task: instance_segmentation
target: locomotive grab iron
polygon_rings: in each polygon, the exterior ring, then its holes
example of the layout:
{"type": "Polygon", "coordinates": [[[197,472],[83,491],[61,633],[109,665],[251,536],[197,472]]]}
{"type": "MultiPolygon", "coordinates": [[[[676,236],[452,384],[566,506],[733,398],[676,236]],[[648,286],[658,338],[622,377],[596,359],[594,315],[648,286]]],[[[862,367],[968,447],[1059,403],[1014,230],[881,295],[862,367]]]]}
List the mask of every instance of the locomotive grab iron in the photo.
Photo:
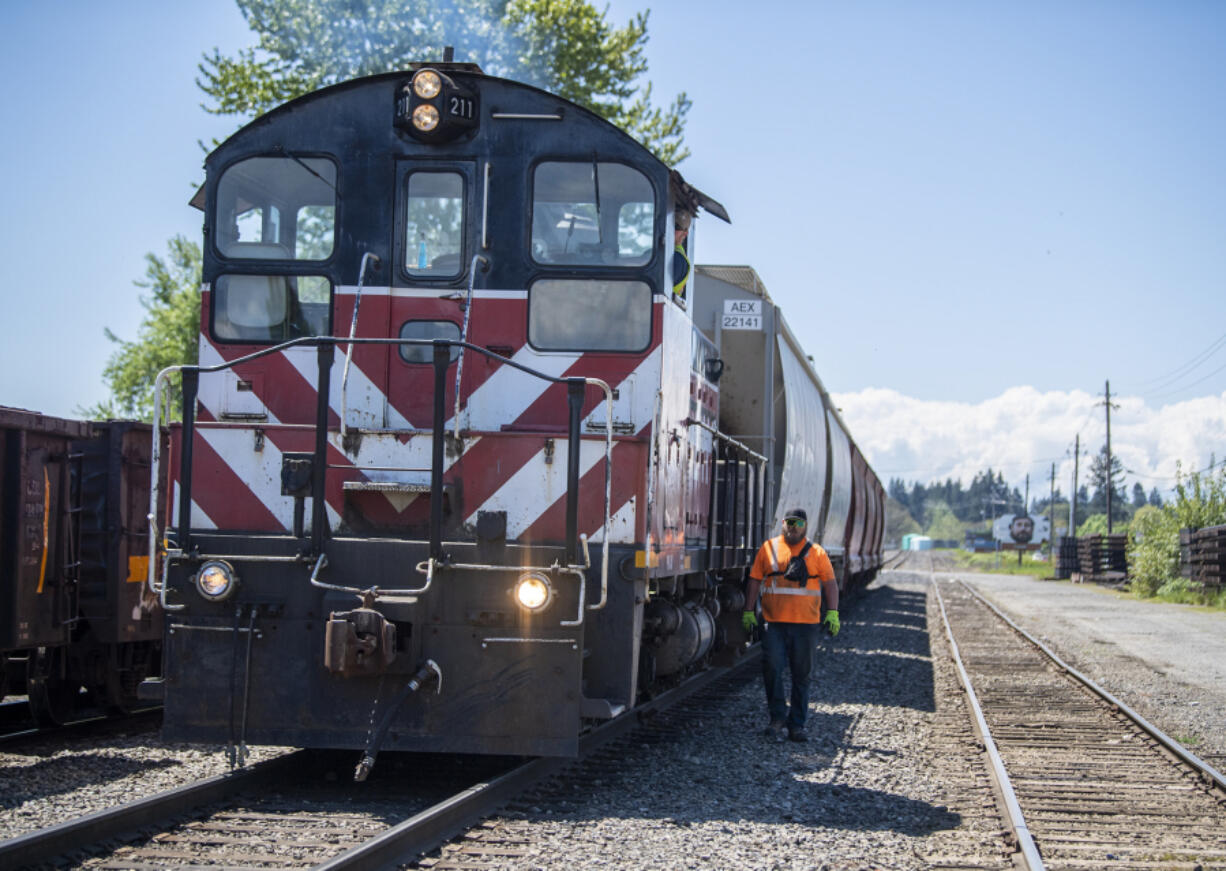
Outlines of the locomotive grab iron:
{"type": "Polygon", "coordinates": [[[677,210],[729,219],[724,209],[619,129],[581,107],[527,85],[485,76],[471,64],[434,64],[339,84],[295,100],[253,121],[209,154],[198,204],[205,214],[200,364],[183,368],[183,419],[155,464],[151,505],[169,480],[168,516],[151,509],[149,584],[167,611],[163,678],[146,686],[165,703],[164,731],[169,739],[273,744],[378,749],[571,756],[586,725],[618,716],[648,694],[741,649],[742,575],[785,505],[804,505],[846,588],[867,581],[880,565],[884,494],[778,309],[749,267],[698,267],[683,295],[672,292],[672,230],[677,210]]]}

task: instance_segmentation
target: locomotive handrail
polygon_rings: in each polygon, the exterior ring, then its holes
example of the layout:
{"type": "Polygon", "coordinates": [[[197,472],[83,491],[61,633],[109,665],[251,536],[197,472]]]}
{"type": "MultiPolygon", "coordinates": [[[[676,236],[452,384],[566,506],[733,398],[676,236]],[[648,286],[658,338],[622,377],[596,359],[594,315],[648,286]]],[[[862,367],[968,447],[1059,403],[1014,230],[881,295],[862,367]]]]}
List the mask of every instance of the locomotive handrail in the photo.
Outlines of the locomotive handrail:
{"type": "MultiPolygon", "coordinates": [[[[584,603],[586,596],[586,572],[591,566],[590,554],[586,535],[580,535],[584,559],[583,564],[561,565],[556,561],[550,566],[501,566],[489,564],[457,563],[446,563],[446,568],[476,571],[506,571],[511,568],[520,572],[559,573],[574,574],[579,580],[578,611],[575,621],[559,620],[559,625],[568,627],[581,626],[584,621],[584,603]]],[[[417,571],[421,572],[424,561],[417,566],[417,571]]],[[[430,575],[422,592],[430,585],[430,575]]],[[[434,568],[434,561],[430,559],[430,571],[434,568]]],[[[595,610],[598,606],[589,606],[588,610],[595,610]]],[[[603,600],[598,607],[605,606],[603,600]]],[[[607,560],[605,570],[607,574],[607,560]]]]}
{"type": "Polygon", "coordinates": [[[347,384],[351,363],[354,345],[353,341],[356,335],[359,311],[367,265],[372,258],[377,268],[380,258],[372,252],[367,251],[363,254],[360,265],[357,288],[351,320],[351,324],[341,387],[341,400],[340,431],[343,444],[347,431],[346,419],[347,415],[347,384]]]}
{"type": "Polygon", "coordinates": [[[707,431],[715,437],[727,443],[732,445],[759,462],[759,464],[763,464],[768,460],[765,456],[754,451],[742,443],[701,421],[692,418],[688,418],[683,422],[688,426],[696,426],[707,431]]]}
{"type": "MultiPolygon", "coordinates": [[[[489,259],[480,254],[475,254],[470,264],[468,289],[464,309],[464,316],[460,338],[461,342],[467,342],[478,261],[483,263],[483,272],[488,271],[490,264],[489,259]]],[[[464,349],[461,348],[457,361],[454,394],[454,412],[453,417],[454,437],[458,442],[460,431],[460,401],[461,393],[460,389],[462,372],[464,360],[464,349]]]]}
{"type": "MultiPolygon", "coordinates": [[[[160,440],[164,398],[169,390],[169,376],[178,371],[182,376],[183,446],[180,459],[179,545],[176,558],[191,557],[190,538],[192,443],[194,434],[196,393],[200,373],[214,373],[295,347],[316,347],[319,353],[319,379],[317,390],[316,439],[312,486],[312,553],[322,555],[323,528],[326,522],[324,493],[325,489],[329,380],[337,336],[300,337],[212,365],[180,364],[162,369],[155,378],[153,420],[154,434],[150,464],[149,551],[148,587],[169,611],[178,609],[165,603],[166,572],[160,589],[156,577],[157,544],[159,536],[157,509],[160,493],[160,440]]],[[[351,337],[348,342],[351,351],[354,344],[431,346],[434,350],[435,383],[430,538],[430,557],[435,560],[441,559],[442,488],[444,375],[452,346],[471,350],[550,383],[568,385],[569,416],[566,524],[566,555],[568,565],[577,565],[577,546],[580,540],[586,552],[586,537],[577,533],[580,421],[583,388],[591,384],[603,390],[610,422],[613,414],[613,390],[602,379],[552,376],[469,342],[446,339],[405,339],[397,337],[351,337]]],[[[601,532],[606,540],[611,519],[611,474],[612,426],[605,430],[605,509],[601,532]]],[[[603,540],[601,600],[589,609],[598,611],[607,604],[608,545],[603,540]]]]}
{"type": "MultiPolygon", "coordinates": [[[[746,530],[755,542],[765,537],[764,521],[761,515],[766,505],[759,505],[759,494],[765,479],[767,458],[751,449],[741,442],[699,420],[687,417],[683,423],[687,426],[696,426],[710,433],[715,439],[741,452],[749,458],[756,460],[756,465],[746,464],[745,491],[742,495],[746,530]],[[753,472],[753,480],[749,480],[750,472],[753,472]]],[[[714,548],[714,515],[716,500],[716,478],[713,465],[708,507],[707,560],[709,566],[714,548]]],[[[732,509],[732,522],[728,537],[735,538],[738,515],[737,485],[739,477],[738,471],[733,478],[732,509]]],[[[725,550],[728,546],[721,530],[720,559],[720,568],[725,568],[725,550]]],[[[733,540],[731,546],[735,549],[742,547],[733,540]]],[[[751,547],[755,545],[751,543],[743,546],[751,547]]]]}

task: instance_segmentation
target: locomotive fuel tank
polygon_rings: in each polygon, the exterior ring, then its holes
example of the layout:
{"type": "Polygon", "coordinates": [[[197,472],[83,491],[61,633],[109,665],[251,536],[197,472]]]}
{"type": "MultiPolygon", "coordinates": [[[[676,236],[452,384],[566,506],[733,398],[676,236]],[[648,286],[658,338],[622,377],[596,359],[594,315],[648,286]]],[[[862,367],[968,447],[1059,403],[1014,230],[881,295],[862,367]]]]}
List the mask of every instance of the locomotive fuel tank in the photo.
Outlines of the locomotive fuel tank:
{"type": "Polygon", "coordinates": [[[711,650],[716,634],[716,620],[719,610],[717,602],[706,605],[696,600],[690,600],[679,604],[668,599],[654,598],[646,605],[644,620],[644,634],[649,639],[654,659],[655,677],[665,677],[675,675],[691,665],[702,660],[711,650]]]}

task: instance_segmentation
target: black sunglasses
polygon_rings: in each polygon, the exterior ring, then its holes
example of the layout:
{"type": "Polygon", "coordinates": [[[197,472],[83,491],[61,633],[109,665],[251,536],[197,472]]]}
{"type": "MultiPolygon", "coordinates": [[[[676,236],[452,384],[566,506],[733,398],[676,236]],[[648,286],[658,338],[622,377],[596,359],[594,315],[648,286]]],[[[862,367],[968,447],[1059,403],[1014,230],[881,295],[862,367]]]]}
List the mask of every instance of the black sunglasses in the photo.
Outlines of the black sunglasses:
{"type": "Polygon", "coordinates": [[[806,521],[799,519],[784,519],[784,525],[789,528],[804,528],[806,525],[806,521]]]}

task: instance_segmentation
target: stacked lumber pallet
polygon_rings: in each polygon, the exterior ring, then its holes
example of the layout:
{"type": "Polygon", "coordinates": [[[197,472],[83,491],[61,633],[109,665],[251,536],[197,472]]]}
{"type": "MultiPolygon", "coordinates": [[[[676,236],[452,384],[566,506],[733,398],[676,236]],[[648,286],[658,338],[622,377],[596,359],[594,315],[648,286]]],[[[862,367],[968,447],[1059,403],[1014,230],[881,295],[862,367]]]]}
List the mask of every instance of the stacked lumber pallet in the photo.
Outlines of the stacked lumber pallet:
{"type": "Polygon", "coordinates": [[[1191,533],[1189,548],[1190,579],[1206,588],[1221,588],[1226,578],[1226,525],[1203,528],[1191,533]]]}
{"type": "Polygon", "coordinates": [[[1078,548],[1078,541],[1076,537],[1067,536],[1059,539],[1055,576],[1059,579],[1068,579],[1075,573],[1079,571],[1078,548]]]}
{"type": "Polygon", "coordinates": [[[1078,540],[1078,570],[1084,580],[1103,580],[1114,581],[1121,580],[1127,572],[1126,559],[1127,534],[1082,536],[1078,540]]]}

